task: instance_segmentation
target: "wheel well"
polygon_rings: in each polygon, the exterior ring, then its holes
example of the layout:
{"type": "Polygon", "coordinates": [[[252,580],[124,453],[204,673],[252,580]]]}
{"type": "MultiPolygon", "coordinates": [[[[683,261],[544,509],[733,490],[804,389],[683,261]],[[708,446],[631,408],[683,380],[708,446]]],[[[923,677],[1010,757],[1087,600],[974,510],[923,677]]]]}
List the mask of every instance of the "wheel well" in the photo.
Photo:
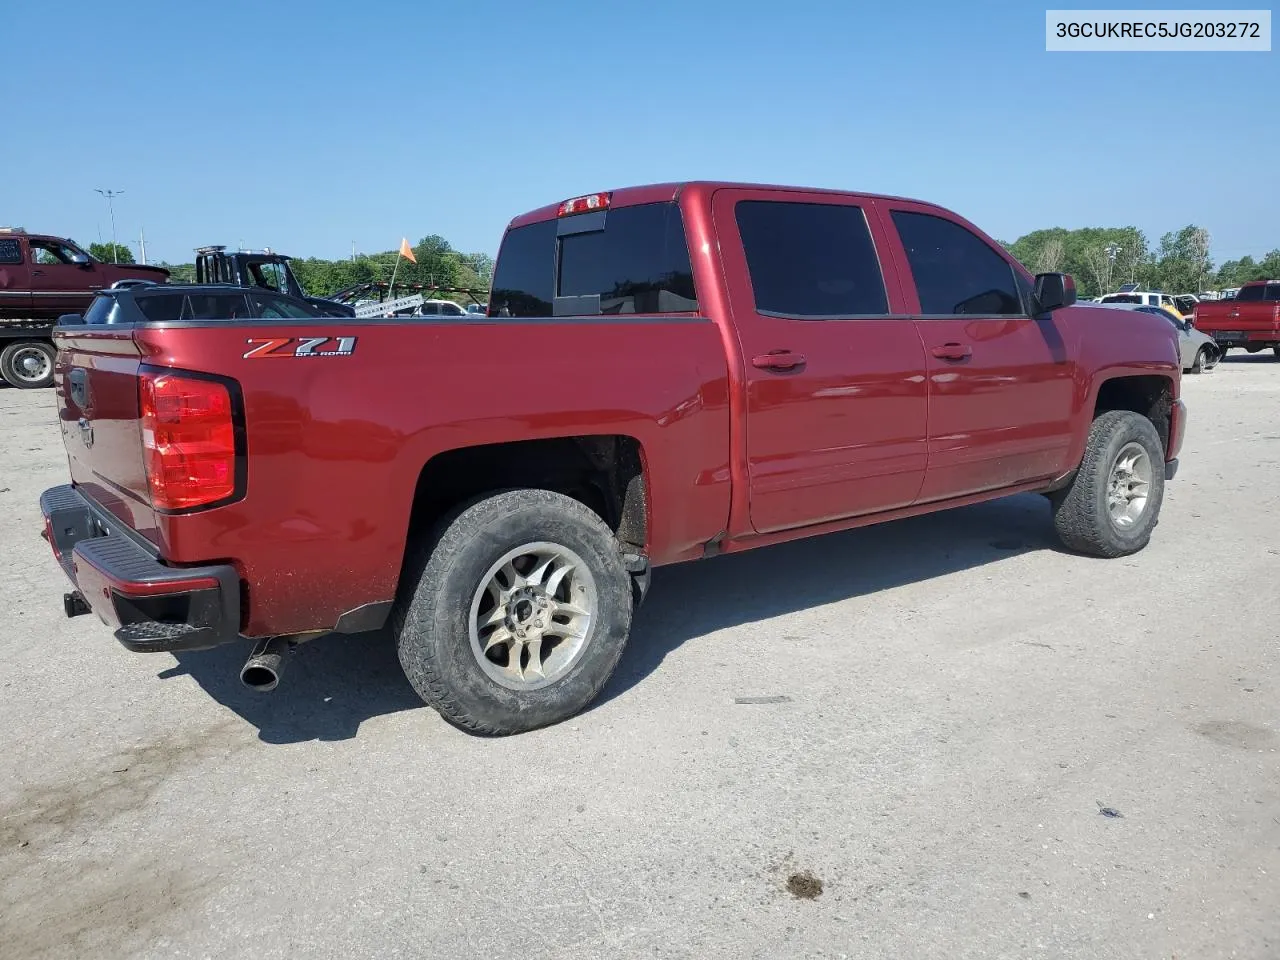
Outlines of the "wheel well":
{"type": "Polygon", "coordinates": [[[598,514],[624,543],[642,554],[647,543],[647,494],[640,443],[632,437],[613,435],[592,435],[501,443],[460,448],[436,455],[423,467],[416,486],[409,530],[410,544],[429,532],[440,517],[459,504],[489,491],[519,487],[553,490],[578,500],[598,514]]]}
{"type": "Polygon", "coordinates": [[[1170,419],[1173,403],[1172,381],[1162,376],[1134,376],[1117,378],[1104,382],[1100,387],[1094,409],[1094,417],[1111,410],[1126,410],[1138,413],[1149,419],[1155,427],[1166,450],[1169,442],[1170,419]]]}

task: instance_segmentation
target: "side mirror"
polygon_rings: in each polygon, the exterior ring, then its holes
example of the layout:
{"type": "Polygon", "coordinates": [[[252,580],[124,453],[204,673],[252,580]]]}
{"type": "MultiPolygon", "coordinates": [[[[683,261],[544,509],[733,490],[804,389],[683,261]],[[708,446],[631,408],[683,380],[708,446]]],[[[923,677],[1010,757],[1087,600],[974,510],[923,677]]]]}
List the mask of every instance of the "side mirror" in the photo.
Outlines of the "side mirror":
{"type": "Polygon", "coordinates": [[[1070,306],[1076,302],[1076,291],[1074,281],[1069,275],[1061,273],[1042,273],[1035,276],[1034,295],[1039,313],[1046,313],[1065,307],[1070,306]]]}
{"type": "Polygon", "coordinates": [[[58,316],[56,323],[57,326],[70,325],[80,325],[84,323],[82,315],[74,313],[68,313],[58,316]]]}
{"type": "Polygon", "coordinates": [[[90,260],[88,256],[82,253],[75,253],[71,255],[71,263],[81,266],[87,266],[90,264],[90,260]]]}

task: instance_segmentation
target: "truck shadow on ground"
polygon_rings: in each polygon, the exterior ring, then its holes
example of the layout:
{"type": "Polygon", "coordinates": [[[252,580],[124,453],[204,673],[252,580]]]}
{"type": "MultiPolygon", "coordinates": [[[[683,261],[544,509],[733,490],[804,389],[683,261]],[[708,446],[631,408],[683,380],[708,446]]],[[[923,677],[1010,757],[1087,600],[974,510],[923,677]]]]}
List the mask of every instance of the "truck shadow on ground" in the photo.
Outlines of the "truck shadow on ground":
{"type": "MultiPolygon", "coordinates": [[[[1039,495],[1023,495],[969,507],[658,570],[648,599],[637,616],[629,646],[597,705],[620,696],[658,669],[668,653],[690,640],[713,631],[885,590],[978,566],[1021,553],[1055,547],[1047,504],[1039,495]]],[[[188,675],[212,697],[257,727],[261,741],[272,743],[342,740],[355,737],[363,720],[424,706],[402,674],[390,635],[385,631],[363,636],[328,635],[302,645],[293,656],[277,690],[267,695],[245,689],[239,682],[239,670],[249,652],[248,644],[175,654],[178,664],[160,674],[162,678],[188,675]]]]}
{"type": "Polygon", "coordinates": [[[881,591],[972,568],[1026,552],[1058,548],[1046,499],[1038,494],[1029,494],[703,561],[656,570],[648,599],[639,611],[628,648],[597,705],[617,697],[655,671],[668,653],[687,641],[721,629],[856,597],[869,598],[881,591]]]}

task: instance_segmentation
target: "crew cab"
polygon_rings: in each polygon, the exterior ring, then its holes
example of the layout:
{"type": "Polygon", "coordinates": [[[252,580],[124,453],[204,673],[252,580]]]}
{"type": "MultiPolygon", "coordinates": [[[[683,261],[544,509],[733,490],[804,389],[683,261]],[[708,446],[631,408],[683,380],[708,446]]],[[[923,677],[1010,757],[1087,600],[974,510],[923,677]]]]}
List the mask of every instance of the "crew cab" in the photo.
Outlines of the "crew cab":
{"type": "Polygon", "coordinates": [[[939,206],[893,197],[811,189],[700,182],[636,187],[577,197],[514,218],[501,244],[486,317],[419,320],[147,318],[146,311],[58,331],[58,405],[72,482],[42,495],[47,536],[74,589],[63,597],[68,615],[94,611],[131,651],[175,650],[254,640],[241,679],[262,690],[275,686],[290,650],[310,636],[391,628],[409,682],[449,721],[474,733],[514,733],[565,719],[593,701],[619,660],[652,568],[1031,491],[1048,495],[1054,528],[1067,549],[1110,558],[1134,553],[1150,541],[1186,423],[1175,332],[1165,319],[1137,312],[1120,325],[1103,310],[1074,307],[1074,283],[1061,273],[1034,277],[974,225],[939,206]]]}
{"type": "Polygon", "coordinates": [[[1197,304],[1194,316],[1194,327],[1213,338],[1224,356],[1229,348],[1245,348],[1250,354],[1269,348],[1280,358],[1280,280],[1262,280],[1246,283],[1240,288],[1233,299],[1217,301],[1202,301],[1197,304]]]}
{"type": "Polygon", "coordinates": [[[54,319],[63,313],[83,311],[101,289],[131,282],[164,283],[169,272],[156,266],[107,264],[95,259],[69,239],[29,233],[21,228],[0,228],[0,377],[17,388],[45,388],[53,383],[54,350],[51,335],[54,319]]]}

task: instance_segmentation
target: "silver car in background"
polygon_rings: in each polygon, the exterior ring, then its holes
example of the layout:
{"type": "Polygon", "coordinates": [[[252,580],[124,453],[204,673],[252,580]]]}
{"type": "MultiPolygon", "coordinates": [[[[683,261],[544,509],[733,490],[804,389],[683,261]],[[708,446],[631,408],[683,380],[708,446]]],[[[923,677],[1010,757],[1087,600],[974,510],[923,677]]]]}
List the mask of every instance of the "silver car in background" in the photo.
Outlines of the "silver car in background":
{"type": "Polygon", "coordinates": [[[1169,311],[1161,307],[1140,304],[1120,303],[1099,303],[1083,302],[1079,305],[1117,310],[1130,310],[1158,315],[1164,318],[1177,330],[1181,362],[1184,371],[1197,374],[1214,368],[1223,354],[1212,337],[1194,328],[1190,320],[1175,316],[1169,311]]]}

